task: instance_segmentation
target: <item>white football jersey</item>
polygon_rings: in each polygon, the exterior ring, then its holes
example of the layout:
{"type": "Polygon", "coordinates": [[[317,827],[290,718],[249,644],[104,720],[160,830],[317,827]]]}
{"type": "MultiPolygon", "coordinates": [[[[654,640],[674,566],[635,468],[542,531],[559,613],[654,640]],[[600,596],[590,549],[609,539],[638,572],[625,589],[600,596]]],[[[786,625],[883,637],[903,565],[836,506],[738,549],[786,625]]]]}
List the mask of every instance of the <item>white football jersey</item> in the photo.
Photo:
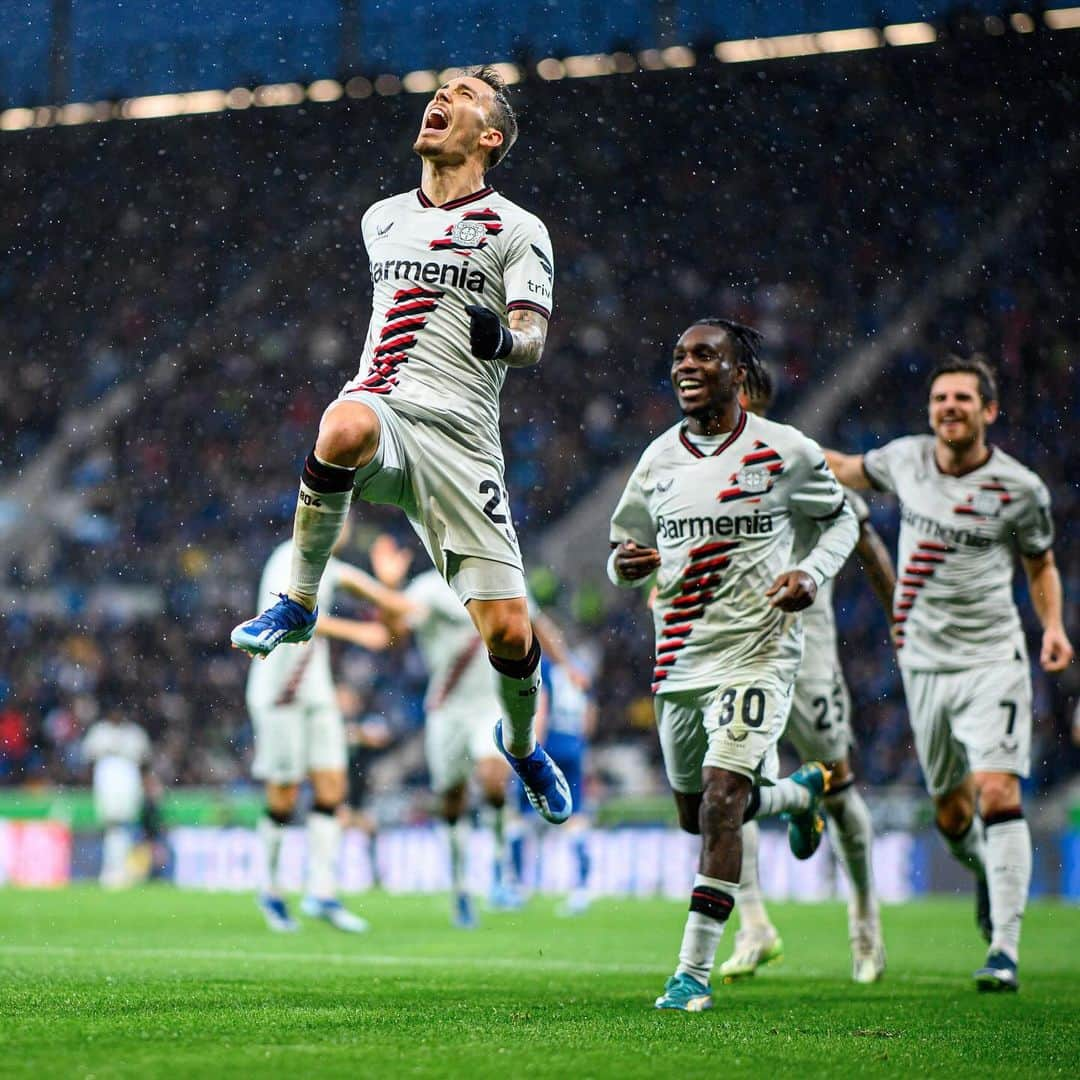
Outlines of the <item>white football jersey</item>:
{"type": "MultiPolygon", "coordinates": [[[[251,662],[245,695],[249,709],[260,709],[298,705],[308,707],[334,706],[335,702],[335,688],[331,670],[329,642],[318,634],[306,643],[280,645],[264,659],[251,662]]],[[[278,546],[267,561],[260,582],[257,600],[257,610],[264,610],[277,602],[279,594],[285,590],[289,581],[292,556],[292,541],[288,540],[278,546]]],[[[342,566],[340,561],[331,557],[321,580],[317,601],[320,612],[329,612],[332,608],[342,566]]]]}
{"type": "Polygon", "coordinates": [[[135,722],[127,721],[118,724],[108,721],[99,721],[91,726],[83,739],[82,752],[88,761],[97,763],[110,758],[120,758],[139,767],[148,762],[151,754],[151,744],[145,729],[135,722]]]}
{"type": "Polygon", "coordinates": [[[954,671],[1027,656],[1022,624],[1013,599],[1014,550],[1033,557],[1051,548],[1054,534],[1048,489],[1036,475],[1000,449],[993,448],[986,463],[959,478],[941,473],[934,456],[934,436],[921,435],[897,439],[863,456],[866,475],[877,488],[898,494],[901,519],[898,549],[898,580],[894,603],[899,665],[915,670],[954,671]]]}
{"type": "Polygon", "coordinates": [[[446,709],[498,717],[501,710],[496,695],[492,671],[483,642],[464,605],[438,572],[432,569],[415,577],[405,590],[407,597],[423,609],[423,614],[409,622],[429,674],[429,681],[425,701],[425,711],[446,709]]]}
{"type": "MultiPolygon", "coordinates": [[[[834,607],[834,578],[828,578],[820,587],[813,604],[801,613],[804,635],[803,653],[800,676],[829,678],[839,665],[837,650],[837,631],[834,607]]],[[[815,545],[820,531],[818,525],[803,518],[796,518],[793,557],[798,560],[805,557],[815,545]]],[[[844,488],[844,494],[860,525],[870,517],[869,507],[863,498],[851,489],[844,488]]]]}
{"type": "Polygon", "coordinates": [[[801,657],[801,621],[771,606],[765,592],[780,573],[796,568],[792,553],[795,519],[801,516],[828,528],[811,555],[799,565],[820,583],[835,574],[855,544],[857,523],[818,445],[794,428],[743,412],[735,429],[707,453],[710,442],[688,436],[682,423],[666,431],[647,448],[631,476],[613,516],[610,537],[613,544],[628,540],[659,550],[662,562],[656,575],[657,597],[653,610],[658,648],[653,688],[659,694],[712,687],[725,678],[760,669],[790,683],[801,657]]]}
{"type": "Polygon", "coordinates": [[[551,245],[544,223],[487,186],[474,194],[435,207],[419,188],[375,203],[365,214],[361,225],[373,282],[373,309],[358,376],[344,387],[347,394],[361,390],[387,397],[396,408],[451,424],[491,447],[501,462],[499,434],[499,396],[507,369],[503,362],[478,360],[471,352],[468,305],[485,305],[503,318],[510,311],[528,309],[550,318],[554,272],[551,245]]]}

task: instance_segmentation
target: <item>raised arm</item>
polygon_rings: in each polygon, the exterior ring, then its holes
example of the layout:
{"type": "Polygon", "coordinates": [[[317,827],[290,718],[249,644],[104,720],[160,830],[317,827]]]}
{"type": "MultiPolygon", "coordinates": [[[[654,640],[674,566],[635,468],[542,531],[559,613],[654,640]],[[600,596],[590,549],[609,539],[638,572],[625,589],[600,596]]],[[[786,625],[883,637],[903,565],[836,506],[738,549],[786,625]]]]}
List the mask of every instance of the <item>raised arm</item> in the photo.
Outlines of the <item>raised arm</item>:
{"type": "Polygon", "coordinates": [[[841,484],[854,489],[861,490],[870,488],[871,484],[864,468],[863,455],[846,455],[833,450],[824,449],[824,455],[831,470],[841,484]]]}
{"type": "Polygon", "coordinates": [[[1057,672],[1064,670],[1073,659],[1074,651],[1063,626],[1063,593],[1061,579],[1052,550],[1048,550],[1037,556],[1021,556],[1022,561],[1029,585],[1033,605],[1043,628],[1043,635],[1039,663],[1046,672],[1057,672]]]}

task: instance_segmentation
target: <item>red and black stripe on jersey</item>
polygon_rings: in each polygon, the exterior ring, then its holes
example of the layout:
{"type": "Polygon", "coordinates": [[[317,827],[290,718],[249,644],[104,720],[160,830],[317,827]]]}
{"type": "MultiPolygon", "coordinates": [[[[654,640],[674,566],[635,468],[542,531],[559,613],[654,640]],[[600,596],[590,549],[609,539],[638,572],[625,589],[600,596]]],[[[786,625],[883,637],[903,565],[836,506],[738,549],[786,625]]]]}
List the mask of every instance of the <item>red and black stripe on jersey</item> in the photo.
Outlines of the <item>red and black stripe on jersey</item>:
{"type": "Polygon", "coordinates": [[[694,629],[694,623],[702,617],[715,597],[713,590],[721,583],[721,573],[730,562],[730,552],[738,546],[739,541],[714,541],[692,549],[689,553],[690,561],[683,570],[680,593],[671,603],[671,610],[663,615],[664,628],[657,643],[655,668],[653,675],[652,692],[656,692],[678,659],[678,655],[687,644],[694,629]]]}
{"type": "Polygon", "coordinates": [[[498,235],[504,229],[500,217],[494,210],[486,209],[465,212],[458,222],[446,227],[443,238],[432,240],[429,244],[429,249],[437,251],[453,251],[466,258],[470,257],[473,251],[486,247],[488,237],[498,235]],[[474,222],[484,227],[485,235],[474,243],[460,243],[454,239],[454,234],[461,222],[474,222]]]}
{"type": "Polygon", "coordinates": [[[346,392],[363,391],[380,394],[389,394],[398,383],[397,368],[408,361],[408,350],[416,344],[418,334],[426,324],[428,316],[435,311],[444,292],[417,287],[397,290],[394,295],[394,304],[387,310],[384,323],[365,379],[347,388],[346,392]]]}
{"type": "Polygon", "coordinates": [[[754,451],[742,457],[739,470],[731,474],[729,480],[734,486],[720,491],[716,497],[722,503],[746,499],[756,499],[770,491],[775,480],[783,473],[784,465],[782,457],[778,452],[760,440],[754,440],[754,451]],[[767,486],[763,490],[746,491],[739,484],[739,473],[744,467],[763,466],[768,474],[767,486]]]}
{"type": "MultiPolygon", "coordinates": [[[[1006,486],[996,481],[992,481],[979,484],[979,492],[987,492],[997,496],[999,501],[999,507],[1008,505],[1013,501],[1013,497],[1006,486]]],[[[954,512],[958,514],[983,518],[988,517],[987,513],[983,512],[974,505],[976,496],[973,494],[968,496],[965,502],[954,507],[954,512]]]]}
{"type": "Polygon", "coordinates": [[[475,192],[449,201],[443,204],[436,204],[426,196],[422,189],[417,189],[418,201],[426,208],[438,208],[444,210],[452,210],[469,203],[489,196],[495,193],[495,189],[489,185],[475,192]]]}
{"type": "Polygon", "coordinates": [[[903,648],[905,629],[904,625],[920,591],[925,587],[929,579],[933,577],[937,567],[945,562],[947,556],[957,549],[937,541],[919,540],[900,576],[900,588],[894,608],[893,622],[895,643],[898,649],[903,648]]]}

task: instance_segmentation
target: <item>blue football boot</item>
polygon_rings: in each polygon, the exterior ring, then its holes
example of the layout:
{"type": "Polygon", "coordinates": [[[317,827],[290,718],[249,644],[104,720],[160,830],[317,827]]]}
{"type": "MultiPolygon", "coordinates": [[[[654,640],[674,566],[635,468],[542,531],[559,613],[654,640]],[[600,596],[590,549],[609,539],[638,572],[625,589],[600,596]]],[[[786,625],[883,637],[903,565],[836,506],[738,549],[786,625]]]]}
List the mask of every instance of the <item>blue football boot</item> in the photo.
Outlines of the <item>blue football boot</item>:
{"type": "Polygon", "coordinates": [[[528,757],[519,758],[509,753],[504,747],[502,735],[502,720],[494,727],[494,739],[497,747],[518,776],[530,804],[548,823],[559,824],[564,822],[573,814],[573,803],[569,786],[560,768],[538,743],[528,757]]]}
{"type": "Polygon", "coordinates": [[[789,778],[809,791],[810,803],[806,810],[787,813],[789,846],[796,859],[805,860],[816,852],[825,830],[825,821],[820,809],[822,796],[828,791],[831,773],[824,765],[816,762],[809,762],[804,764],[789,778]]]}
{"type": "Polygon", "coordinates": [[[278,594],[280,598],[278,602],[256,617],[235,627],[230,635],[233,646],[246,652],[253,657],[266,657],[281,643],[302,643],[310,640],[314,636],[318,615],[318,608],[311,612],[285,594],[278,594]]]}
{"type": "Polygon", "coordinates": [[[684,973],[673,975],[667,979],[662,995],[657,998],[654,1004],[655,1009],[666,1009],[699,1012],[711,1009],[713,1005],[711,986],[701,983],[690,975],[684,973]]]}
{"type": "Polygon", "coordinates": [[[973,974],[977,989],[981,992],[1016,992],[1019,988],[1017,964],[1003,951],[991,951],[988,956],[984,965],[973,974]]]}

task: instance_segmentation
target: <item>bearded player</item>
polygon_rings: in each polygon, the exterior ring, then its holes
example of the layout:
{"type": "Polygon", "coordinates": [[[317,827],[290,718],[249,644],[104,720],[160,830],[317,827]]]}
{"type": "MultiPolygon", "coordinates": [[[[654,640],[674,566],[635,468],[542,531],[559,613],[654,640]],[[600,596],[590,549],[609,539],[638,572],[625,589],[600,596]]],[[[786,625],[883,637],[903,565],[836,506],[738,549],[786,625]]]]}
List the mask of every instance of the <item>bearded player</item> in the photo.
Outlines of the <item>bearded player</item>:
{"type": "Polygon", "coordinates": [[[990,947],[987,961],[973,976],[980,991],[1015,991],[1018,987],[1019,938],[1032,869],[1031,837],[1022,809],[1020,779],[1029,775],[1033,695],[1025,637],[1012,592],[1015,550],[1028,577],[1031,599],[1043,628],[1040,663],[1047,672],[1060,672],[1073,660],[1073,650],[1064,629],[1062,587],[1052,550],[1053,528],[1048,490],[1036,475],[987,440],[987,430],[999,415],[998,394],[993,372],[982,359],[952,357],[932,372],[929,388],[929,425],[933,434],[902,437],[864,455],[827,454],[842,483],[894,492],[900,500],[899,579],[894,598],[894,636],[917,752],[936,811],[936,824],[951,853],[977,877],[978,921],[990,947]]]}
{"type": "Polygon", "coordinates": [[[758,332],[727,319],[704,319],[687,328],[676,345],[670,374],[683,419],[648,446],[630,478],[611,521],[609,576],[618,585],[657,587],[653,607],[657,646],[653,685],[661,746],[682,829],[701,836],[701,854],[676,970],[655,1007],[699,1012],[712,1006],[710,975],[719,941],[735,901],[741,869],[741,826],[756,813],[790,813],[789,836],[794,854],[806,858],[818,845],[823,824],[816,807],[828,784],[828,770],[814,762],[776,783],[776,745],[786,723],[801,652],[802,626],[795,614],[812,604],[819,588],[838,571],[857,541],[857,521],[817,445],[795,429],[752,415],[739,405],[739,392],[749,381],[752,394],[759,380],[758,332]],[[792,558],[796,522],[802,518],[817,530],[816,542],[797,563],[792,558]]]}
{"type": "Polygon", "coordinates": [[[295,553],[286,592],[275,605],[232,631],[232,643],[254,656],[268,655],[279,643],[307,641],[315,631],[319,582],[355,493],[368,502],[394,504],[404,510],[439,572],[465,605],[487,649],[503,713],[494,730],[497,746],[520,777],[534,807],[548,820],[558,824],[571,816],[572,800],[564,777],[533,737],[533,721],[540,682],[540,647],[531,629],[521,555],[510,515],[499,433],[499,394],[508,369],[537,363],[545,343],[553,285],[553,262],[547,230],[539,220],[484,184],[485,172],[501,161],[517,137],[517,123],[498,73],[486,67],[442,85],[427,106],[414,149],[423,162],[420,188],[378,202],[365,213],[361,226],[373,280],[373,311],[359,372],[326,411],[302,474],[293,532],[295,553]]]}

